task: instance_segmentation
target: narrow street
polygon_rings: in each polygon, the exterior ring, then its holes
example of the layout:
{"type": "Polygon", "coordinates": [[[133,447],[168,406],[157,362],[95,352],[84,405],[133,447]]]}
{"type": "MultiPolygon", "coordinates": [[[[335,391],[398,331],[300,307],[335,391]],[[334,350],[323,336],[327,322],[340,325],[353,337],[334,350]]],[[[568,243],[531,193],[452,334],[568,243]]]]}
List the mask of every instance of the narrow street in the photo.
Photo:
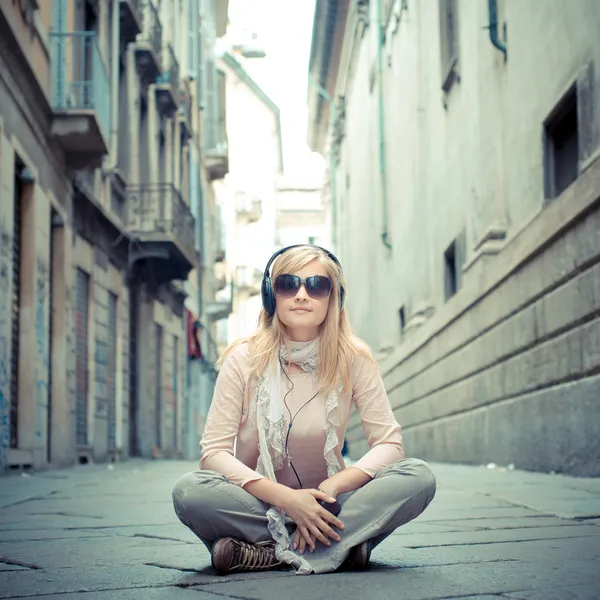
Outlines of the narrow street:
{"type": "Polygon", "coordinates": [[[287,571],[220,577],[211,569],[208,551],[176,520],[171,503],[171,488],[179,475],[196,467],[191,461],[134,461],[113,465],[89,465],[31,474],[6,476],[0,489],[0,598],[72,599],[108,599],[251,598],[273,600],[289,596],[306,599],[333,598],[409,599],[413,600],[463,598],[482,600],[505,598],[528,600],[598,599],[600,582],[600,481],[495,468],[433,465],[438,478],[438,495],[423,516],[398,531],[373,552],[371,571],[299,578],[287,571]]]}

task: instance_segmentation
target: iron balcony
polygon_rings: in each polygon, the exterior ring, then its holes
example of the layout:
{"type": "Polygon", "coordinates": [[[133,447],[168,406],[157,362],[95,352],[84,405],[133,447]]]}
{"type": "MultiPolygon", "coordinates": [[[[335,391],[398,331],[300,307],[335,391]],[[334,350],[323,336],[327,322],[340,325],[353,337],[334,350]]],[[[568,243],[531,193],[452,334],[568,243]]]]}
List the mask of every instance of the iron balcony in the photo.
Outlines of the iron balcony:
{"type": "Polygon", "coordinates": [[[162,51],[163,47],[162,36],[162,27],[157,10],[152,0],[143,0],[142,5],[142,32],[137,38],[135,47],[136,51],[136,59],[138,67],[143,78],[149,82],[154,82],[160,75],[162,71],[162,51]]]}
{"type": "Polygon", "coordinates": [[[197,253],[195,247],[195,220],[178,190],[171,183],[156,183],[152,184],[127,186],[127,228],[134,237],[135,242],[132,246],[132,255],[130,262],[143,261],[160,282],[175,280],[185,280],[190,270],[197,266],[197,253]]]}
{"type": "Polygon", "coordinates": [[[100,167],[103,156],[108,153],[111,121],[110,106],[110,84],[107,70],[99,51],[96,33],[91,31],[68,32],[70,33],[54,32],[49,33],[51,58],[51,86],[53,114],[52,133],[64,150],[69,167],[76,169],[100,167]]]}

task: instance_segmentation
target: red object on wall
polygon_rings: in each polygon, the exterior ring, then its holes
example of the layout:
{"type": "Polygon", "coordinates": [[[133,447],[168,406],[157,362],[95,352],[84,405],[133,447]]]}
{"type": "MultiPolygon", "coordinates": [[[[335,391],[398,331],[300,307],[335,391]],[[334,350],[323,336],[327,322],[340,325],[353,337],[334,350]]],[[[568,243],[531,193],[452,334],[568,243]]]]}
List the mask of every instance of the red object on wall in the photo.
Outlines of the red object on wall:
{"type": "Polygon", "coordinates": [[[202,358],[201,343],[200,344],[199,334],[200,324],[198,320],[192,312],[186,309],[187,331],[188,335],[187,336],[188,347],[187,349],[188,357],[194,359],[198,359],[202,358]]]}

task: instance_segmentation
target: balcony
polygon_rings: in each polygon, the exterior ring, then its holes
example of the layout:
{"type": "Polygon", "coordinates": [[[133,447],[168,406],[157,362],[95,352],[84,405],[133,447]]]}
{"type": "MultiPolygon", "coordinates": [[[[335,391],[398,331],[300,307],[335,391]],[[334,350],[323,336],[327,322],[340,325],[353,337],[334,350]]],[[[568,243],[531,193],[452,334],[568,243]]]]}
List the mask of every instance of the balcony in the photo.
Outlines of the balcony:
{"type": "Polygon", "coordinates": [[[180,85],[179,80],[179,64],[175,56],[172,46],[168,44],[164,47],[163,58],[164,72],[156,78],[156,87],[157,103],[159,111],[165,116],[170,116],[177,110],[179,102],[179,89],[180,85]]]}
{"type": "Polygon", "coordinates": [[[224,142],[211,149],[207,149],[205,153],[205,164],[208,174],[208,176],[211,181],[223,179],[229,170],[228,153],[227,143],[224,142]]]}
{"type": "Polygon", "coordinates": [[[143,0],[120,0],[120,33],[122,42],[125,44],[135,41],[138,34],[142,32],[143,14],[143,0]]]}
{"type": "Polygon", "coordinates": [[[127,190],[128,207],[127,228],[135,237],[137,241],[132,247],[130,262],[130,267],[140,267],[142,271],[158,283],[176,280],[185,280],[190,270],[196,267],[197,257],[195,246],[195,221],[180,194],[171,183],[157,183],[153,184],[129,186],[127,190]]]}
{"type": "Polygon", "coordinates": [[[152,0],[143,0],[142,5],[142,32],[137,38],[135,47],[136,51],[136,61],[141,76],[148,82],[154,82],[158,78],[162,71],[162,28],[159,16],[152,0]]]}
{"type": "Polygon", "coordinates": [[[238,219],[246,224],[255,223],[262,217],[262,202],[260,199],[245,192],[236,192],[236,210],[238,219]]]}
{"type": "Polygon", "coordinates": [[[109,152],[110,120],[110,87],[108,73],[99,51],[95,32],[82,31],[67,33],[50,33],[51,69],[51,85],[53,116],[51,132],[63,149],[69,167],[74,169],[97,168],[101,165],[102,157],[109,152]]]}
{"type": "Polygon", "coordinates": [[[255,296],[261,293],[263,274],[259,269],[247,266],[238,266],[236,273],[236,284],[239,291],[250,296],[255,296]]]}
{"type": "Polygon", "coordinates": [[[226,252],[224,247],[218,247],[215,251],[215,255],[214,260],[215,258],[215,263],[221,263],[225,260],[226,256],[226,252]]]}
{"type": "Polygon", "coordinates": [[[232,310],[232,302],[229,300],[216,300],[207,302],[206,309],[207,317],[212,321],[218,321],[227,318],[231,314],[232,310]]]}

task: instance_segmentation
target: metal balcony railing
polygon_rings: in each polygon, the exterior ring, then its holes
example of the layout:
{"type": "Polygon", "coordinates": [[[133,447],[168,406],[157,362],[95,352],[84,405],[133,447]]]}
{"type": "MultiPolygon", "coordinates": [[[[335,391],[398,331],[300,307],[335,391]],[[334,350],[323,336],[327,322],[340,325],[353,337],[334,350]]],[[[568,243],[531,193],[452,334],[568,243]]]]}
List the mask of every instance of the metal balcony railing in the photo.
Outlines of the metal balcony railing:
{"type": "Polygon", "coordinates": [[[153,184],[128,186],[127,190],[128,200],[128,209],[127,226],[130,231],[140,234],[151,234],[163,232],[173,237],[180,245],[187,256],[195,256],[195,220],[177,189],[171,183],[157,183],[153,184]]]}
{"type": "Polygon", "coordinates": [[[96,33],[91,31],[81,31],[68,33],[50,32],[52,105],[55,110],[93,110],[97,112],[99,127],[107,140],[110,134],[110,84],[107,70],[99,51],[96,33]]]}
{"type": "Polygon", "coordinates": [[[179,75],[180,67],[172,47],[169,43],[164,47],[162,64],[163,66],[163,73],[158,77],[156,82],[170,85],[173,93],[178,99],[179,95],[179,75]]]}
{"type": "Polygon", "coordinates": [[[142,9],[143,21],[141,39],[149,43],[160,66],[162,59],[163,37],[162,28],[158,12],[151,0],[140,0],[143,8],[142,9]]]}

